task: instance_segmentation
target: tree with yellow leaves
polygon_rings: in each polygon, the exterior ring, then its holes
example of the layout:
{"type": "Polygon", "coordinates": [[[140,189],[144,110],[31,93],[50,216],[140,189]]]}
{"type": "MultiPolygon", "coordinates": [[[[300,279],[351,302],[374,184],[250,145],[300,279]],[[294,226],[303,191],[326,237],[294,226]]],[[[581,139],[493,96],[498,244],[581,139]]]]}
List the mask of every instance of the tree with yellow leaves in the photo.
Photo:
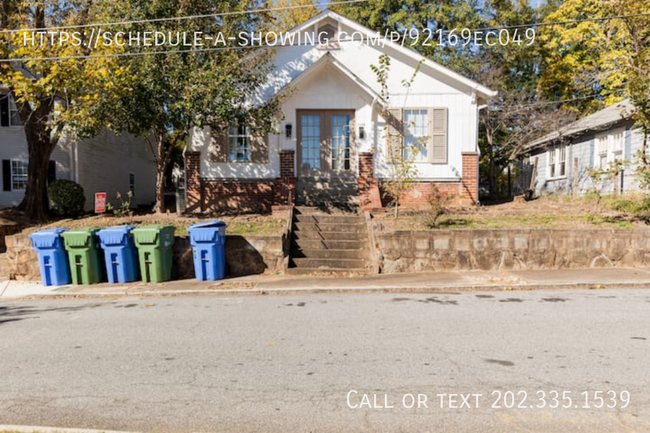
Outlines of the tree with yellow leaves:
{"type": "Polygon", "coordinates": [[[541,68],[543,71],[538,84],[539,93],[550,99],[571,99],[575,101],[567,105],[582,114],[588,114],[615,102],[630,94],[630,84],[635,72],[632,62],[640,53],[647,52],[648,47],[640,35],[650,27],[650,17],[638,16],[634,18],[594,20],[593,19],[624,15],[636,15],[650,12],[650,4],[645,0],[566,0],[552,13],[545,18],[549,22],[559,22],[579,20],[584,21],[571,24],[560,24],[539,29],[538,41],[544,52],[541,68]]]}
{"type": "Polygon", "coordinates": [[[317,15],[319,12],[315,0],[272,0],[266,3],[267,8],[292,8],[286,9],[275,10],[271,12],[271,20],[268,26],[269,30],[279,32],[284,32],[289,30],[317,15]]]}
{"type": "Polygon", "coordinates": [[[64,136],[88,137],[97,133],[111,119],[110,110],[120,93],[128,87],[122,82],[130,78],[124,69],[118,66],[113,57],[95,57],[83,59],[75,59],[70,57],[112,54],[119,52],[120,47],[88,44],[86,38],[80,38],[81,44],[63,43],[40,43],[40,33],[28,30],[55,27],[62,31],[68,26],[86,24],[100,18],[101,2],[91,2],[84,0],[70,0],[63,2],[56,0],[5,0],[0,9],[0,58],[13,60],[0,62],[0,83],[7,87],[15,101],[27,140],[29,157],[26,193],[19,207],[28,218],[37,221],[46,221],[48,212],[47,189],[47,176],[49,159],[55,147],[64,136]]]}

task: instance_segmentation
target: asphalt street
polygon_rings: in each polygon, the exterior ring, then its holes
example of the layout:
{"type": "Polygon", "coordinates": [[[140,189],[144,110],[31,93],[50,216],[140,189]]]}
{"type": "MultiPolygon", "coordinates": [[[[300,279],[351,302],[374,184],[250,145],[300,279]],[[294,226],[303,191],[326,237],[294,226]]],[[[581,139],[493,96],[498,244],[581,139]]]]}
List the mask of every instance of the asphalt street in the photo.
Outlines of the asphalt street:
{"type": "Polygon", "coordinates": [[[367,431],[585,432],[650,431],[650,290],[565,290],[525,292],[472,292],[425,295],[331,295],[223,297],[180,297],[144,299],[16,301],[0,303],[0,424],[13,424],[138,431],[324,432],[367,431]]]}

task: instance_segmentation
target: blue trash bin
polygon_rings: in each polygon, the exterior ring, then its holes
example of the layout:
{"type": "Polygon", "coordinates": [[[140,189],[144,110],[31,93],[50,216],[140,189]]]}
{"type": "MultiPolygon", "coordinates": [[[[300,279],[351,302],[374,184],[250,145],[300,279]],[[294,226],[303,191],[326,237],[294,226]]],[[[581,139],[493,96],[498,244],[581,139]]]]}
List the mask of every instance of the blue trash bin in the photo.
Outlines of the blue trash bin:
{"type": "Polygon", "coordinates": [[[61,234],[67,230],[66,228],[56,228],[37,231],[29,235],[33,246],[38,256],[40,271],[43,285],[48,286],[71,284],[71,277],[67,253],[65,249],[61,234]]]}
{"type": "Polygon", "coordinates": [[[225,276],[225,269],[226,261],[225,254],[226,232],[226,226],[225,222],[216,220],[202,223],[197,223],[187,228],[190,235],[190,242],[192,246],[196,279],[201,281],[210,280],[222,280],[225,276]]]}
{"type": "Polygon", "coordinates": [[[138,280],[138,257],[137,252],[131,232],[135,227],[126,225],[127,226],[115,226],[102,229],[96,234],[99,238],[101,247],[104,251],[104,255],[105,265],[109,283],[126,283],[138,280]]]}

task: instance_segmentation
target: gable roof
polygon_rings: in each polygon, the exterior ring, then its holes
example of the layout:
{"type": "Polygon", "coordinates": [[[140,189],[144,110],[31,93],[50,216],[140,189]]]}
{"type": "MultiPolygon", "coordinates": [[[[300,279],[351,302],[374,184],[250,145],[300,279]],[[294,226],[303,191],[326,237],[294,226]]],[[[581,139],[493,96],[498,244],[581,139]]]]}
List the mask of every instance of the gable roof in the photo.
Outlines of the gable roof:
{"type": "Polygon", "coordinates": [[[546,143],[582,134],[591,131],[607,129],[605,128],[624,119],[628,119],[635,108],[629,98],[621,101],[563,127],[544,136],[526,145],[526,149],[532,149],[541,146],[546,143]]]}
{"type": "Polygon", "coordinates": [[[297,86],[303,81],[328,65],[332,66],[340,72],[360,88],[373,100],[383,104],[385,101],[382,100],[381,96],[359,77],[343,64],[339,61],[329,52],[327,52],[316,61],[298,75],[277,93],[279,94],[297,86]]]}
{"type": "MultiPolygon", "coordinates": [[[[411,49],[394,42],[386,38],[384,41],[385,45],[390,47],[412,59],[417,62],[419,62],[435,71],[444,75],[452,80],[468,87],[484,98],[496,96],[497,92],[492,90],[445,67],[433,61],[411,49]]],[[[290,33],[297,33],[302,32],[316,23],[325,19],[330,18],[339,22],[345,25],[367,37],[383,37],[382,35],[372,30],[329,9],[325,9],[321,13],[299,25],[290,31],[290,33]]]]}

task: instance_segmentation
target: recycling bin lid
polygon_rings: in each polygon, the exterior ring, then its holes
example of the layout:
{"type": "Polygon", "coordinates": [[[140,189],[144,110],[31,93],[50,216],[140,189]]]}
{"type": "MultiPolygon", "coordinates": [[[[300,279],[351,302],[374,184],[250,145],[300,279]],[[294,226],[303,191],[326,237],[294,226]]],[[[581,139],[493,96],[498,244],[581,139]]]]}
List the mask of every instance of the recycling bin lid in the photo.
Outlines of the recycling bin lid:
{"type": "Polygon", "coordinates": [[[87,246],[91,238],[99,229],[95,227],[86,227],[84,228],[78,228],[69,230],[62,234],[64,242],[67,247],[82,247],[87,246]]]}
{"type": "Polygon", "coordinates": [[[123,225],[121,226],[115,226],[103,228],[97,232],[98,237],[103,245],[123,245],[125,236],[129,234],[136,227],[129,225],[123,225]]]}
{"type": "Polygon", "coordinates": [[[211,221],[198,223],[191,225],[187,228],[188,231],[193,229],[206,228],[212,228],[225,227],[226,225],[227,224],[223,221],[219,220],[215,220],[211,221]]]}
{"type": "Polygon", "coordinates": [[[165,232],[169,232],[173,233],[176,227],[172,225],[162,225],[158,224],[156,225],[150,225],[142,226],[138,227],[133,230],[134,237],[137,244],[154,244],[158,243],[158,238],[161,233],[165,232]]]}
{"type": "Polygon", "coordinates": [[[67,228],[51,228],[37,231],[29,235],[29,237],[32,241],[33,247],[36,248],[50,248],[54,246],[57,240],[62,233],[68,230],[67,228]]]}

